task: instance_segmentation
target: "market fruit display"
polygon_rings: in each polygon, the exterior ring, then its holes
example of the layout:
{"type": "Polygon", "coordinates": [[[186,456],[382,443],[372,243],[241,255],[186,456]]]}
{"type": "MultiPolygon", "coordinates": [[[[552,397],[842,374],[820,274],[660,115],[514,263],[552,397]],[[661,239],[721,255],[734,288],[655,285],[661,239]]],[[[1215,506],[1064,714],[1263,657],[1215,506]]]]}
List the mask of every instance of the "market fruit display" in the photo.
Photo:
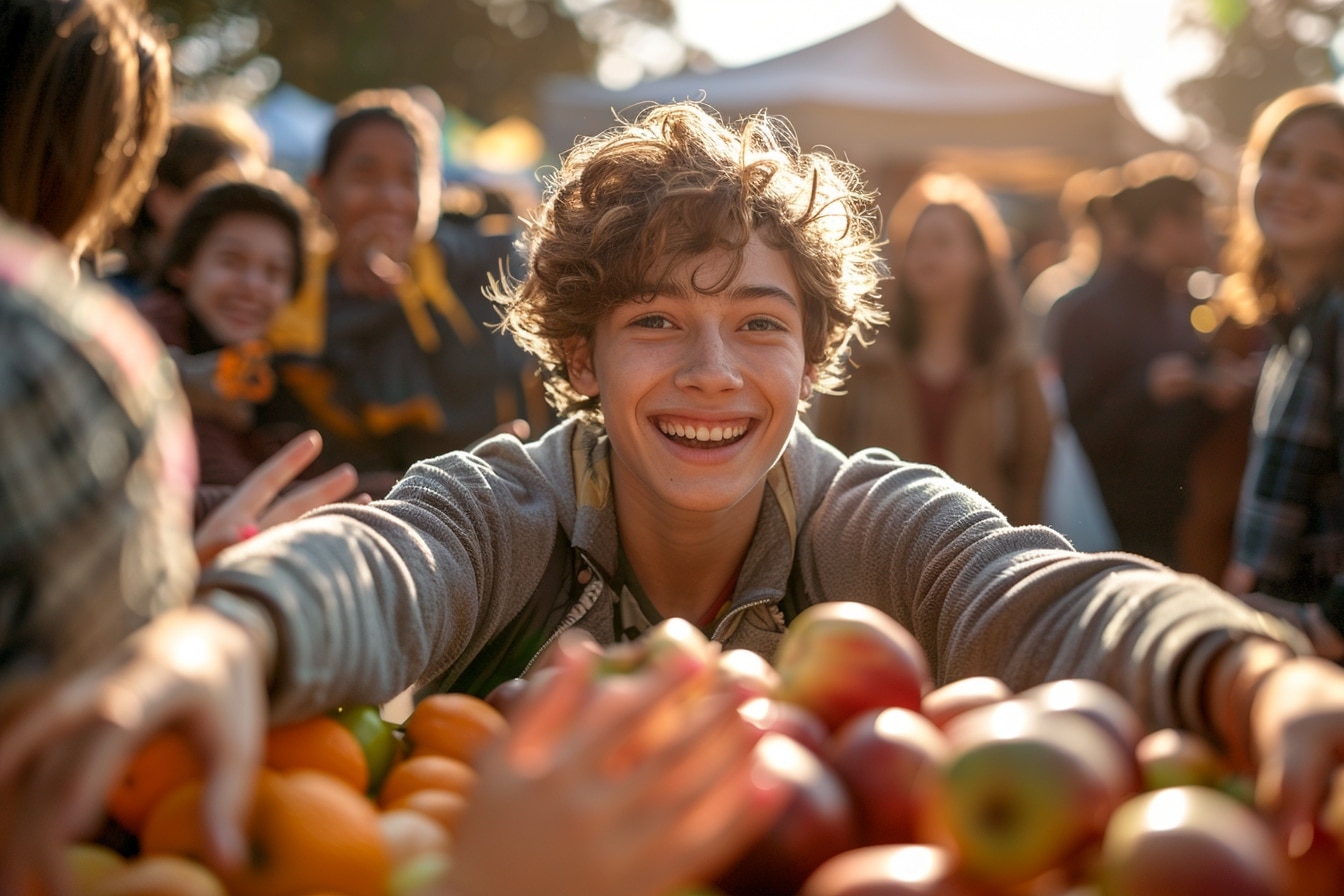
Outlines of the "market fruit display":
{"type": "MultiPolygon", "coordinates": [[[[719,648],[683,619],[661,623],[636,642],[605,648],[594,668],[594,686],[620,689],[642,673],[667,668],[712,669],[744,720],[760,731],[756,758],[790,791],[776,820],[726,870],[666,896],[1158,896],[1205,893],[1256,896],[1326,896],[1344,891],[1344,774],[1336,777],[1308,848],[1291,857],[1266,816],[1256,810],[1248,770],[1234,769],[1214,744],[1189,731],[1146,731],[1125,699],[1096,681],[1056,681],[1016,693],[995,677],[970,678],[933,688],[928,662],[911,634],[871,606],[832,602],[799,613],[771,660],[719,648]]],[[[477,759],[509,732],[509,716],[554,671],[542,656],[527,677],[503,683],[486,701],[458,693],[425,697],[401,726],[382,720],[377,707],[350,707],[268,732],[246,832],[249,862],[228,873],[209,867],[201,831],[202,766],[184,736],[168,731],[146,743],[107,797],[108,825],[126,836],[110,846],[81,844],[66,851],[66,866],[80,896],[171,893],[180,896],[420,896],[434,892],[451,866],[457,825],[474,798],[477,759]]],[[[687,719],[700,695],[685,696],[687,719]]]]}
{"type": "Polygon", "coordinates": [[[375,706],[340,707],[325,715],[269,729],[262,748],[264,766],[255,780],[245,832],[246,860],[241,868],[226,870],[210,865],[202,823],[203,767],[188,739],[172,729],[150,739],[133,758],[107,797],[108,818],[120,852],[95,843],[70,846],[64,861],[77,896],[314,896],[415,896],[431,893],[450,867],[456,825],[466,805],[475,774],[468,761],[491,739],[507,734],[508,723],[488,702],[466,695],[442,695],[422,702],[401,726],[384,720],[375,706]]]}

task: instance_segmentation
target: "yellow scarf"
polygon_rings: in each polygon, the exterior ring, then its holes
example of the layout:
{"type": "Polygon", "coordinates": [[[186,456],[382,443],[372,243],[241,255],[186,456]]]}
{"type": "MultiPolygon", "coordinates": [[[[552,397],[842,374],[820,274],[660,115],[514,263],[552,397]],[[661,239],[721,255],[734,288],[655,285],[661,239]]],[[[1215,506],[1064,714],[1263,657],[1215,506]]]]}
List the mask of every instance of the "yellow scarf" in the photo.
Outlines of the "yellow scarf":
{"type": "MultiPolygon", "coordinates": [[[[480,342],[481,334],[447,280],[443,258],[435,244],[426,242],[415,245],[410,258],[411,275],[398,284],[396,293],[403,312],[421,350],[427,354],[437,351],[442,343],[427,309],[431,305],[446,319],[461,343],[470,346],[480,342]]],[[[329,252],[309,257],[304,283],[292,302],[283,307],[272,323],[268,336],[273,349],[278,353],[320,356],[325,348],[327,297],[326,283],[331,260],[329,252]]]]}

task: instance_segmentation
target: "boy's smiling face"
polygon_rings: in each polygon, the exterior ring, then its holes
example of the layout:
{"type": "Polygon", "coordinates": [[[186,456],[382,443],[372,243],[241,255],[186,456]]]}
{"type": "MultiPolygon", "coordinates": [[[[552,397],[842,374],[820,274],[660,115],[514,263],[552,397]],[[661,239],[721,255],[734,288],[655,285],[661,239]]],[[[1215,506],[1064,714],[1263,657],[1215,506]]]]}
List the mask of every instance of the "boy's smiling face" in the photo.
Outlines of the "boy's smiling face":
{"type": "Polygon", "coordinates": [[[699,293],[692,284],[718,285],[732,258],[725,250],[715,250],[676,265],[652,300],[624,303],[599,323],[591,341],[574,347],[568,358],[571,384],[584,395],[598,395],[611,445],[613,482],[622,507],[641,506],[643,513],[714,512],[745,505],[754,518],[756,503],[742,500],[760,494],[766,472],[777,462],[793,426],[799,400],[809,392],[811,367],[805,360],[802,324],[802,297],[786,253],[769,247],[755,234],[744,250],[742,267],[719,293],[699,293]]]}

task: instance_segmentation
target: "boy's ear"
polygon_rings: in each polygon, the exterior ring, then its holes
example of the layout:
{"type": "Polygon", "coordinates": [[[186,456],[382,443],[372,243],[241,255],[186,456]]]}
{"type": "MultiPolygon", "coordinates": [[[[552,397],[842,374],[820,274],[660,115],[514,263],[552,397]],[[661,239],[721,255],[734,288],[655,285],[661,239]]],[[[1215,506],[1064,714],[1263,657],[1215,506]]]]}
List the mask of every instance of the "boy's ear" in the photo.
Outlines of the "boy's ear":
{"type": "Polygon", "coordinates": [[[807,400],[812,396],[815,376],[815,365],[810,363],[805,366],[803,376],[800,385],[799,400],[807,400]]]}
{"type": "Polygon", "coordinates": [[[599,388],[594,369],[591,345],[589,341],[581,337],[575,337],[567,341],[565,348],[566,366],[570,384],[579,393],[590,398],[598,396],[599,388]]]}

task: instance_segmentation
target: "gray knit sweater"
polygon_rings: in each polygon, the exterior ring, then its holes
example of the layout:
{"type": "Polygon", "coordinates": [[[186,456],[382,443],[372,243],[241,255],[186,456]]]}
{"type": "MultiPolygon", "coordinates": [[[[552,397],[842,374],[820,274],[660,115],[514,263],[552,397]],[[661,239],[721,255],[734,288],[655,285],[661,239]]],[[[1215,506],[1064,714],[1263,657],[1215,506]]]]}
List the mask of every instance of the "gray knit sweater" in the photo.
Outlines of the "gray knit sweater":
{"type": "MultiPolygon", "coordinates": [[[[1197,694],[1208,662],[1228,641],[1259,633],[1308,649],[1293,633],[1197,577],[1184,576],[1131,554],[1078,554],[1063,537],[1043,526],[1016,528],[982,498],[930,467],[905,463],[885,451],[871,450],[846,458],[798,423],[770,484],[729,611],[714,631],[716,640],[771,656],[785,625],[778,607],[794,570],[804,603],[848,599],[878,606],[915,634],[927,653],[936,684],[974,675],[996,675],[1016,689],[1063,676],[1096,678],[1127,695],[1150,725],[1204,728],[1197,694]]],[[[560,526],[596,576],[567,620],[607,643],[613,639],[613,593],[604,580],[617,562],[617,529],[605,458],[606,442],[591,428],[570,420],[529,445],[506,436],[416,465],[383,502],[327,507],[232,548],[202,574],[202,592],[221,588],[260,602],[276,628],[280,647],[271,704],[277,720],[311,715],[338,704],[383,702],[414,683],[463,669],[535,592],[560,526]]]]}

